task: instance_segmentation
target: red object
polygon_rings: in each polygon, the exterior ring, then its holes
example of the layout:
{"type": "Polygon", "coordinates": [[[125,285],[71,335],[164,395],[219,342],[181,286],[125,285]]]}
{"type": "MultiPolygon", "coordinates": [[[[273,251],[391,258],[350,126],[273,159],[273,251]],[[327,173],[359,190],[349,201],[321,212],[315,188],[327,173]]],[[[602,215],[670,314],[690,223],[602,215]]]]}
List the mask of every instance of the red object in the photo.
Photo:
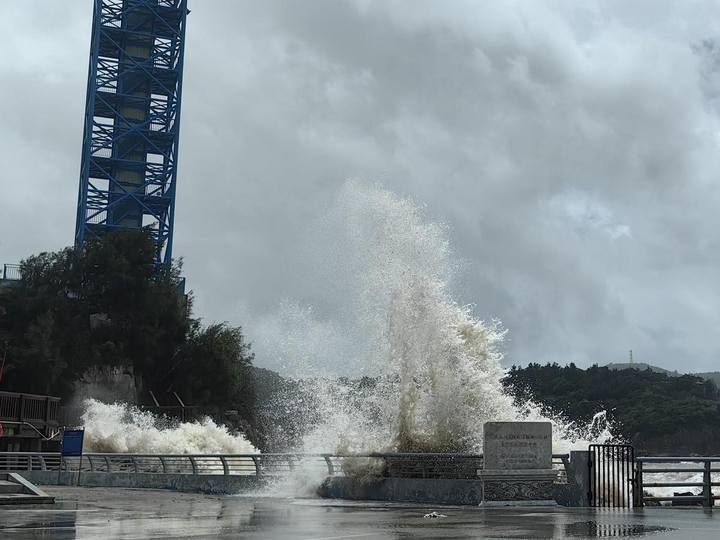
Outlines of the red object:
{"type": "Polygon", "coordinates": [[[0,422],[0,437],[4,436],[4,429],[2,424],[0,422]]]}

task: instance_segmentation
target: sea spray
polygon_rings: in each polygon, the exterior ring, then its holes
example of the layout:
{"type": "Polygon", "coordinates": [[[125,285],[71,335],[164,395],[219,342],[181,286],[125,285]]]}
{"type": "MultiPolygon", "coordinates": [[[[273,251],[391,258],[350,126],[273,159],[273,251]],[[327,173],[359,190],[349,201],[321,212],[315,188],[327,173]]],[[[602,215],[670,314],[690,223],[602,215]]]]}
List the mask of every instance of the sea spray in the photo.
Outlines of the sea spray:
{"type": "Polygon", "coordinates": [[[481,321],[473,315],[473,306],[460,304],[454,300],[449,288],[456,271],[446,227],[426,219],[423,209],[412,201],[398,197],[381,188],[348,181],[334,205],[313,232],[312,245],[321,251],[307,255],[316,258],[321,280],[328,289],[342,292],[346,307],[332,325],[314,314],[322,310],[295,308],[295,313],[304,313],[303,326],[312,337],[313,317],[324,332],[335,326],[341,336],[331,336],[321,357],[334,359],[334,365],[317,365],[311,352],[318,344],[309,342],[303,351],[302,337],[291,331],[286,335],[273,335],[276,353],[296,362],[293,368],[308,377],[301,382],[315,398],[319,421],[306,435],[300,449],[309,452],[370,452],[374,451],[427,452],[482,452],[482,425],[488,421],[548,420],[553,422],[556,452],[584,447],[588,440],[608,440],[610,431],[572,425],[545,413],[532,403],[516,404],[504,388],[501,346],[506,332],[498,321],[481,321]],[[363,385],[333,377],[346,371],[367,376],[370,382],[363,385]],[[282,347],[291,342],[294,356],[282,347]],[[337,350],[326,350],[340,344],[337,350]]]}
{"type": "Polygon", "coordinates": [[[212,419],[208,418],[193,422],[173,422],[154,415],[126,403],[105,403],[92,399],[84,401],[84,412],[82,416],[82,423],[85,429],[85,450],[89,452],[171,454],[249,454],[259,452],[242,434],[231,434],[225,426],[216,424],[212,419]]]}
{"type": "MultiPolygon", "coordinates": [[[[297,451],[311,453],[361,454],[375,452],[482,452],[483,424],[489,421],[550,421],[553,425],[553,451],[565,453],[572,449],[586,449],[589,442],[606,442],[612,439],[606,416],[599,413],[589,426],[576,426],[530,402],[517,404],[504,388],[501,345],[507,332],[498,321],[482,321],[473,316],[473,306],[456,303],[449,288],[458,267],[453,261],[446,227],[427,220],[421,207],[375,186],[348,181],[332,209],[314,229],[308,257],[316,261],[318,276],[310,281],[320,281],[326,289],[342,295],[344,309],[325,319],[318,314],[324,310],[284,301],[275,321],[263,321],[274,333],[266,336],[265,351],[277,354],[276,362],[303,376],[296,381],[312,408],[313,423],[306,424],[306,433],[297,451]]],[[[325,472],[303,471],[299,478],[274,485],[274,494],[307,495],[310,486],[320,484],[325,472]]],[[[364,475],[373,473],[364,463],[356,462],[364,475]]],[[[310,415],[298,411],[303,420],[310,415]]]]}
{"type": "MultiPolygon", "coordinates": [[[[517,404],[504,388],[501,345],[506,332],[498,321],[481,321],[473,315],[473,306],[460,304],[452,297],[450,284],[458,266],[453,262],[446,227],[427,220],[421,208],[409,200],[400,198],[380,188],[351,182],[344,186],[336,203],[315,230],[309,245],[315,246],[307,257],[316,263],[317,275],[308,281],[322,284],[322,290],[342,295],[344,309],[326,311],[284,300],[275,319],[249,325],[252,336],[262,342],[263,355],[275,355],[275,361],[301,376],[295,381],[301,391],[278,397],[271,410],[295,414],[304,434],[297,452],[362,453],[382,451],[481,452],[484,421],[547,420],[553,422],[554,450],[563,453],[573,448],[584,449],[590,440],[601,442],[609,440],[609,427],[598,419],[594,426],[575,426],[546,413],[532,403],[517,404]],[[298,395],[312,397],[298,404],[298,395]]],[[[255,451],[243,437],[235,437],[210,421],[165,428],[133,408],[89,402],[85,420],[92,450],[126,452],[202,452],[245,453],[255,451]]],[[[271,495],[306,495],[319,485],[325,470],[300,467],[294,481],[274,486],[271,495]]]]}

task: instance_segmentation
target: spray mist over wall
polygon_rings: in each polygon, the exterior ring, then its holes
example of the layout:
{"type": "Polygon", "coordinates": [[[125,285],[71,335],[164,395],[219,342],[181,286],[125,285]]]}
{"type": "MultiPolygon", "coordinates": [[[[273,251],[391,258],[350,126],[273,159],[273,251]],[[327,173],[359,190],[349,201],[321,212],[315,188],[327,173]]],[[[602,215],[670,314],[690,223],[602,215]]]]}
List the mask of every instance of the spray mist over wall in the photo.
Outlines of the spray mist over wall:
{"type": "Polygon", "coordinates": [[[481,321],[473,316],[472,306],[459,304],[448,288],[458,268],[453,259],[446,227],[427,220],[421,207],[378,187],[349,181],[326,216],[311,232],[307,259],[315,262],[310,288],[322,286],[316,296],[342,294],[345,310],[323,314],[322,309],[285,301],[277,313],[250,326],[260,345],[259,357],[270,354],[278,365],[301,376],[308,395],[313,395],[318,422],[305,436],[300,450],[311,452],[423,451],[436,452],[480,452],[482,448],[482,425],[488,421],[537,420],[547,419],[553,422],[556,451],[586,444],[583,437],[604,440],[610,435],[599,417],[592,430],[575,428],[545,416],[531,402],[519,408],[503,390],[500,346],[506,333],[497,321],[481,321]],[[367,376],[362,382],[338,381],[337,375],[367,376]]]}

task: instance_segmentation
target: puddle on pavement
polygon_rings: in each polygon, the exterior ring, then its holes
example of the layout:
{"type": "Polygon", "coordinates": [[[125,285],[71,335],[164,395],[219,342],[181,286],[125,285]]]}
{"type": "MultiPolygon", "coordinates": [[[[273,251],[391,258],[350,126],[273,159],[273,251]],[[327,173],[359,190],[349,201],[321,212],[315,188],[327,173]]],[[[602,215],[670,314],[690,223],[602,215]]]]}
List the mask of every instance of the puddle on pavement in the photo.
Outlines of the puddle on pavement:
{"type": "Polygon", "coordinates": [[[674,530],[669,528],[657,526],[652,526],[640,524],[629,524],[607,523],[592,521],[582,521],[568,524],[564,526],[564,536],[571,538],[608,538],[639,537],[667,531],[674,530]]]}

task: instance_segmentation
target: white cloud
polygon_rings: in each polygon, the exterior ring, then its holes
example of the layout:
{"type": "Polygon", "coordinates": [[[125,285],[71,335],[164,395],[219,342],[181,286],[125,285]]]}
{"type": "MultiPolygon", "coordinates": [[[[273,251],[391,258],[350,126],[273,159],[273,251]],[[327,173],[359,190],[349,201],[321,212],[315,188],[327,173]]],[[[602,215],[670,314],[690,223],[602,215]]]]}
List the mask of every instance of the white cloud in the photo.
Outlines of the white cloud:
{"type": "MultiPolygon", "coordinates": [[[[315,306],[315,316],[329,322],[344,302],[316,281],[317,271],[304,254],[313,241],[306,231],[348,177],[378,181],[395,192],[427,203],[427,215],[450,225],[456,256],[464,262],[453,291],[461,302],[474,303],[479,316],[500,318],[510,330],[507,361],[553,360],[585,363],[618,360],[632,347],[647,360],[672,368],[712,369],[720,351],[720,338],[715,338],[720,302],[720,283],[715,277],[720,260],[717,132],[718,53],[700,43],[715,43],[720,6],[717,2],[597,1],[494,2],[365,0],[312,2],[207,0],[193,2],[188,31],[175,253],[186,256],[186,270],[201,316],[240,323],[269,318],[284,297],[315,306]],[[238,302],[252,315],[237,316],[238,302]]],[[[91,10],[91,3],[34,0],[3,5],[0,30],[0,57],[0,164],[0,258],[12,262],[31,253],[72,243],[91,10]]]]}

